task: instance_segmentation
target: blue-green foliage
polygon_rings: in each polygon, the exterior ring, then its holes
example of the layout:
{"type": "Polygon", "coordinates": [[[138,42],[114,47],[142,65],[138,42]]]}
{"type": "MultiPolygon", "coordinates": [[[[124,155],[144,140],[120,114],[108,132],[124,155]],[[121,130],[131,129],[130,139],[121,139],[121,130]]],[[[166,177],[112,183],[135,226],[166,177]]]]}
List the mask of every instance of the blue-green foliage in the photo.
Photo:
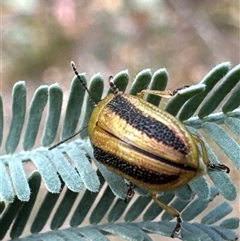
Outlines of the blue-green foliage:
{"type": "MultiPolygon", "coordinates": [[[[4,237],[10,227],[10,238],[18,240],[27,224],[31,212],[36,213],[30,226],[31,235],[20,240],[86,240],[109,240],[106,234],[114,234],[129,240],[152,240],[150,232],[169,237],[176,223],[170,221],[173,218],[150,199],[145,190],[137,188],[138,197],[127,204],[118,198],[124,199],[127,188],[123,179],[109,171],[95,160],[86,130],[81,133],[81,138],[75,138],[50,151],[47,148],[54,143],[57,133],[61,131],[61,135],[63,139],[71,135],[78,129],[88,123],[94,105],[88,97],[84,98],[84,90],[75,76],[72,83],[66,111],[62,113],[62,89],[56,84],[49,86],[42,86],[37,89],[34,95],[29,108],[26,107],[26,89],[24,81],[17,82],[13,89],[12,119],[6,142],[3,142],[4,118],[4,109],[2,98],[0,98],[0,142],[4,147],[6,154],[0,157],[0,214],[0,240],[4,237]],[[47,191],[39,207],[35,210],[33,206],[39,195],[40,182],[43,181],[47,191]],[[43,133],[38,133],[43,111],[48,103],[48,110],[43,133]],[[30,161],[35,164],[35,170],[28,178],[23,163],[30,161]],[[48,221],[51,213],[53,216],[50,223],[50,228],[55,231],[40,233],[48,221]],[[34,148],[38,134],[42,139],[41,147],[34,148]],[[58,231],[68,217],[69,227],[58,231]],[[64,121],[63,127],[59,127],[61,115],[64,121]],[[87,216],[89,225],[82,225],[87,216]],[[18,146],[23,151],[15,152],[18,146]],[[104,185],[106,180],[108,186],[104,185]],[[76,204],[77,199],[81,200],[76,204]]],[[[216,143],[236,168],[240,171],[240,148],[239,144],[240,130],[239,87],[240,65],[230,70],[230,63],[222,63],[214,68],[199,84],[180,91],[167,103],[165,110],[179,117],[192,132],[200,136],[205,142],[211,163],[218,163],[220,154],[214,152],[211,146],[212,142],[216,143]]],[[[236,199],[238,190],[227,173],[210,171],[208,173],[215,186],[210,185],[205,177],[201,177],[192,181],[187,185],[173,192],[167,192],[161,193],[159,198],[182,212],[183,224],[181,238],[186,241],[195,240],[210,240],[214,241],[225,240],[235,240],[237,236],[233,229],[238,228],[239,218],[227,216],[233,209],[227,200],[222,202],[203,216],[200,223],[191,222],[207,209],[209,203],[219,194],[229,201],[236,199]],[[220,224],[215,224],[220,220],[220,224]]],[[[150,70],[143,70],[135,78],[130,93],[135,94],[148,86],[152,89],[161,90],[165,89],[169,75],[165,69],[161,69],[152,74],[150,70]]],[[[94,101],[100,100],[103,95],[103,79],[99,74],[91,79],[90,88],[94,101]]],[[[129,78],[127,71],[123,71],[115,76],[114,80],[121,91],[125,91],[129,78]]],[[[148,96],[146,99],[157,106],[161,98],[154,96],[148,96]]],[[[82,74],[83,80],[87,82],[86,78],[82,74]]]]}

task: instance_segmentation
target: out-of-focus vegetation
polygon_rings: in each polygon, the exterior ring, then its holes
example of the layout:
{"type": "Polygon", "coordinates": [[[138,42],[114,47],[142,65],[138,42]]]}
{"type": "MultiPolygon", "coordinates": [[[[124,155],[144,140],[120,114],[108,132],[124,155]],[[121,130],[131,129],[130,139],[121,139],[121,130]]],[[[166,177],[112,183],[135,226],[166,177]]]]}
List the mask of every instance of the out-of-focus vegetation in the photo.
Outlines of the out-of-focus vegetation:
{"type": "Polygon", "coordinates": [[[198,81],[213,67],[220,62],[229,61],[234,65],[239,63],[239,0],[219,0],[208,1],[176,0],[155,1],[133,0],[129,1],[117,0],[113,1],[107,0],[78,1],[74,0],[29,1],[5,0],[2,4],[2,60],[3,64],[2,83],[2,92],[8,91],[17,80],[22,79],[28,82],[33,81],[35,86],[46,83],[50,84],[57,82],[68,87],[73,74],[69,65],[71,59],[75,61],[80,71],[86,72],[89,78],[96,73],[101,72],[105,78],[116,73],[121,70],[128,69],[132,77],[139,71],[145,68],[150,68],[154,71],[159,68],[166,67],[170,74],[170,88],[175,88],[183,83],[192,84],[198,81]]]}

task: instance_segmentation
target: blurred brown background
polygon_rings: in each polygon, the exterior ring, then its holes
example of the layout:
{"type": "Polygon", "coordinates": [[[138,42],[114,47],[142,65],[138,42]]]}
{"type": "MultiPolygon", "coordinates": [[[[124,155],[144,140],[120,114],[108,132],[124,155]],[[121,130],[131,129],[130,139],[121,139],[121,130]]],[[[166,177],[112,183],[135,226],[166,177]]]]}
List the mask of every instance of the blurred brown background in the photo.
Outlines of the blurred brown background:
{"type": "Polygon", "coordinates": [[[148,68],[154,71],[165,66],[169,72],[171,81],[168,88],[173,88],[183,82],[189,84],[198,82],[214,66],[224,61],[230,61],[233,66],[239,63],[239,0],[218,0],[206,1],[179,0],[161,1],[147,0],[133,0],[129,1],[117,0],[113,1],[107,0],[78,1],[72,0],[48,1],[28,0],[30,1],[6,0],[2,2],[2,79],[1,92],[10,94],[10,89],[15,82],[21,79],[26,81],[28,87],[33,85],[34,89],[41,84],[52,84],[56,82],[68,89],[73,74],[69,64],[71,60],[75,61],[80,71],[86,73],[88,78],[100,71],[106,79],[110,75],[114,75],[119,71],[128,69],[132,79],[141,69],[148,68]]]}

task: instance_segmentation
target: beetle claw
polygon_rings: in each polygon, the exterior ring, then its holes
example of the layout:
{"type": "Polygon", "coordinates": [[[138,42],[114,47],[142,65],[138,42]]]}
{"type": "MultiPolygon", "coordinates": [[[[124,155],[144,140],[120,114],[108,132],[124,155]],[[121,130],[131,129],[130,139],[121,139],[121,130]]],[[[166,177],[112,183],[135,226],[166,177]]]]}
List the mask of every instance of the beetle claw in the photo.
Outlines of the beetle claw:
{"type": "Polygon", "coordinates": [[[177,218],[177,223],[173,231],[172,230],[171,238],[174,238],[175,234],[179,234],[181,230],[181,223],[183,222],[181,217],[179,215],[177,218]]]}
{"type": "Polygon", "coordinates": [[[189,85],[185,85],[183,86],[178,88],[174,90],[173,89],[172,95],[173,93],[173,96],[179,92],[179,91],[190,87],[189,85]]]}
{"type": "Polygon", "coordinates": [[[210,163],[208,166],[209,169],[215,170],[219,170],[223,171],[227,173],[231,172],[230,171],[229,167],[226,166],[222,164],[214,164],[210,163]]]}
{"type": "Polygon", "coordinates": [[[125,196],[124,202],[127,203],[128,203],[128,200],[132,198],[134,194],[135,193],[133,189],[134,189],[134,184],[130,182],[130,183],[127,184],[128,189],[125,196]]]}

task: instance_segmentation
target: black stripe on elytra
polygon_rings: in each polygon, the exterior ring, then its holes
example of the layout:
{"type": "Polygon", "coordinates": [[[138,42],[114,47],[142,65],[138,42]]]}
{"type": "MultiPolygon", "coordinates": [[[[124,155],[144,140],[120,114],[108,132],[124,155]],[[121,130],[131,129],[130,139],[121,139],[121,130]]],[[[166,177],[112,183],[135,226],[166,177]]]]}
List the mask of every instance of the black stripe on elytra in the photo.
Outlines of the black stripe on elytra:
{"type": "Polygon", "coordinates": [[[175,167],[181,169],[189,171],[193,171],[195,172],[198,170],[195,168],[190,166],[183,163],[177,163],[163,157],[158,155],[156,155],[140,148],[129,143],[121,139],[117,136],[112,133],[109,132],[105,130],[102,131],[104,131],[110,135],[117,139],[121,142],[123,142],[127,145],[131,146],[131,148],[137,152],[142,154],[153,159],[166,164],[167,165],[175,167]]]}
{"type": "Polygon", "coordinates": [[[116,156],[106,152],[103,150],[95,146],[93,146],[94,153],[94,157],[100,162],[105,165],[113,168],[120,171],[125,174],[139,181],[141,181],[145,183],[154,184],[165,184],[170,183],[178,179],[180,177],[177,175],[168,175],[159,173],[140,167],[133,165],[124,160],[119,158],[116,156]]]}
{"type": "Polygon", "coordinates": [[[123,119],[130,125],[146,134],[149,138],[153,138],[160,142],[161,142],[168,146],[172,147],[176,150],[185,155],[188,154],[188,150],[183,141],[167,126],[159,121],[158,121],[150,116],[147,116],[141,111],[132,104],[122,95],[116,95],[107,105],[108,108],[123,119]]]}

